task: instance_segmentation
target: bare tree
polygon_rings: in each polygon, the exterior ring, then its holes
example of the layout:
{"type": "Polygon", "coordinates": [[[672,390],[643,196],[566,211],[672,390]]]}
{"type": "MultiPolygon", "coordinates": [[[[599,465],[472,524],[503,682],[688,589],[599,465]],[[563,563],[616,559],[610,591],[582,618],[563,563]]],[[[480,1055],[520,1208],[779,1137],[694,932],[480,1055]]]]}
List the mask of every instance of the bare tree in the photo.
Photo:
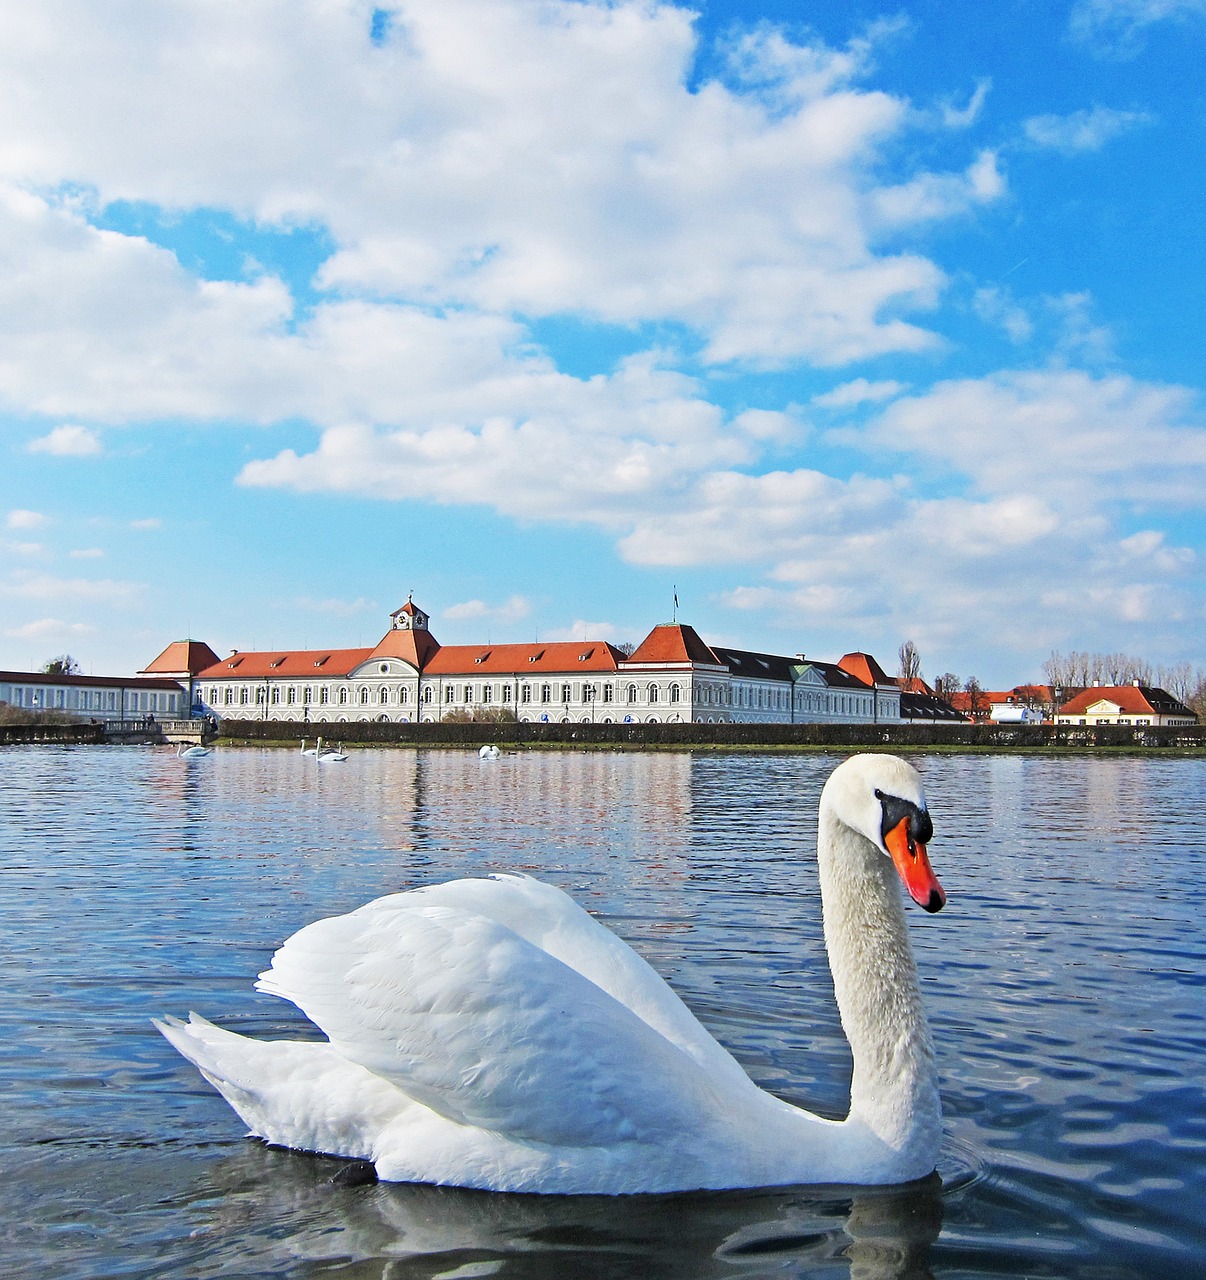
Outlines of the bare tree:
{"type": "Polygon", "coordinates": [[[970,676],[966,681],[965,690],[968,695],[969,713],[973,721],[979,721],[985,718],[990,708],[988,700],[980,683],[975,676],[970,676]]]}
{"type": "Polygon", "coordinates": [[[962,690],[963,686],[961,679],[954,673],[946,672],[936,678],[934,683],[935,693],[944,698],[948,698],[953,694],[962,690]]]}
{"type": "Polygon", "coordinates": [[[911,640],[907,640],[899,647],[899,676],[906,681],[912,681],[920,678],[921,672],[921,659],[915,643],[911,640]]]}

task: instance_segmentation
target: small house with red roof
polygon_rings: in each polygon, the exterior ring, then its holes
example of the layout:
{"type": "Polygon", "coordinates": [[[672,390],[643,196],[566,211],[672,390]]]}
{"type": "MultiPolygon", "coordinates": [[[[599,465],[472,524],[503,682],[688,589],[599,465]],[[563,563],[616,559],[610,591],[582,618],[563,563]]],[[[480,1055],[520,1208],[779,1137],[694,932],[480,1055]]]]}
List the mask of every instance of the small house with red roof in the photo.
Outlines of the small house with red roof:
{"type": "Polygon", "coordinates": [[[1085,689],[1059,708],[1055,718],[1057,724],[1082,725],[1116,724],[1125,725],[1192,725],[1198,723],[1198,717],[1191,709],[1163,689],[1145,686],[1136,681],[1132,684],[1120,686],[1096,686],[1085,689]]]}

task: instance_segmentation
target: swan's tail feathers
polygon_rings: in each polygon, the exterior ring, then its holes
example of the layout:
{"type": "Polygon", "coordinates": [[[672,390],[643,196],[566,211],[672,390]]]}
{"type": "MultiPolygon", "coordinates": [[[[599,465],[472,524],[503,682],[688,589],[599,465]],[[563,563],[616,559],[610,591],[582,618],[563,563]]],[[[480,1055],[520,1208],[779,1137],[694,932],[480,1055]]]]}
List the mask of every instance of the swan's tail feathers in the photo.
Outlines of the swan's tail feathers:
{"type": "Polygon", "coordinates": [[[229,1032],[193,1012],[187,1022],[169,1015],[153,1024],[223,1097],[247,1125],[252,1134],[274,1144],[295,1149],[374,1160],[378,1137],[386,1125],[414,1103],[395,1086],[342,1057],[326,1042],[262,1041],[229,1032]]]}

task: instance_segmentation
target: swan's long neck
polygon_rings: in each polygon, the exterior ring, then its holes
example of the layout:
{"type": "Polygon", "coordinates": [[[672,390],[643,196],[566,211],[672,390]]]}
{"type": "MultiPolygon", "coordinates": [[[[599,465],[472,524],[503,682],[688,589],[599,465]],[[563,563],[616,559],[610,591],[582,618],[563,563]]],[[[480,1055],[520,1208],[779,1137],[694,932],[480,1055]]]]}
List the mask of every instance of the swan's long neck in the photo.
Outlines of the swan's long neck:
{"type": "Polygon", "coordinates": [[[916,967],[908,939],[900,887],[890,861],[859,833],[844,824],[830,808],[821,807],[818,849],[825,937],[841,1020],[853,1053],[850,1122],[862,1126],[893,1151],[919,1164],[921,1177],[933,1168],[941,1138],[940,1106],[932,1042],[922,1005],[916,967]]]}

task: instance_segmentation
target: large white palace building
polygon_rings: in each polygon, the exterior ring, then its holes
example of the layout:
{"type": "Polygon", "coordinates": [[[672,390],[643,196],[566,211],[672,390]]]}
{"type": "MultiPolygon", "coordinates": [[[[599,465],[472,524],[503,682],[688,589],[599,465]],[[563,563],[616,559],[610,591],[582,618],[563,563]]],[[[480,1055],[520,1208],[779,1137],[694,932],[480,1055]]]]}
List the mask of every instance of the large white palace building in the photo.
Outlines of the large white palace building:
{"type": "Polygon", "coordinates": [[[429,616],[408,600],[374,648],[239,652],[220,660],[207,646],[191,640],[171,644],[140,675],[174,678],[186,685],[193,713],[231,719],[291,720],[315,725],[366,720],[428,722],[494,714],[522,722],[895,723],[901,720],[901,690],[868,653],[849,653],[836,664],[708,646],[690,626],[678,622],[656,626],[629,656],[603,640],[441,646],[429,630],[429,616]]]}

